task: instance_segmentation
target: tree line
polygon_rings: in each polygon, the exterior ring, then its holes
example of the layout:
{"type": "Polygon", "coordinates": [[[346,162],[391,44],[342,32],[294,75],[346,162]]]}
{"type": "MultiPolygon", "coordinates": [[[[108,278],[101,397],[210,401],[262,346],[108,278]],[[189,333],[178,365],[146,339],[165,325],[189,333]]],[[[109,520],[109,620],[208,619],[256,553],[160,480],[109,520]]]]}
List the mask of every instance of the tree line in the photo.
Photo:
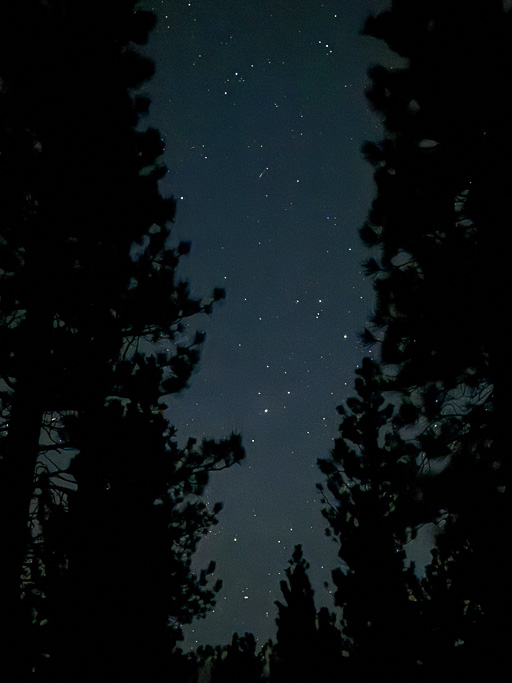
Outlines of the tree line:
{"type": "Polygon", "coordinates": [[[373,166],[377,193],[360,234],[370,253],[364,270],[375,286],[375,312],[360,335],[369,352],[355,373],[354,394],[339,407],[340,427],[330,454],[319,454],[320,488],[328,533],[338,547],[333,610],[316,608],[301,545],[296,547],[281,585],[276,640],[259,647],[253,634],[234,634],[231,644],[185,654],[179,647],[182,625],[207,614],[221,585],[211,583],[212,564],[196,576],[190,569],[194,550],[221,510],[202,501],[210,471],[237,463],[245,456],[239,435],[180,446],[166,413],[166,397],[185,388],[199,357],[204,334],[187,335],[186,319],[210,314],[223,289],[197,301],[175,272],[190,245],[173,243],[174,200],[160,195],[163,144],[158,131],[141,125],[150,102],[143,88],[154,67],[135,47],[145,43],[156,17],[123,0],[92,7],[54,0],[24,0],[1,9],[0,30],[0,403],[0,611],[4,634],[0,663],[4,680],[246,682],[354,681],[377,675],[388,681],[447,680],[469,673],[496,678],[506,667],[511,628],[511,597],[506,562],[512,484],[506,427],[509,381],[505,296],[508,257],[503,232],[507,223],[510,147],[511,15],[500,0],[416,2],[393,0],[390,9],[368,19],[363,32],[384,42],[405,61],[401,68],[372,67],[367,95],[385,130],[382,141],[364,143],[363,154],[373,166]],[[422,572],[407,560],[407,549],[423,528],[432,532],[432,560],[422,572]]]}

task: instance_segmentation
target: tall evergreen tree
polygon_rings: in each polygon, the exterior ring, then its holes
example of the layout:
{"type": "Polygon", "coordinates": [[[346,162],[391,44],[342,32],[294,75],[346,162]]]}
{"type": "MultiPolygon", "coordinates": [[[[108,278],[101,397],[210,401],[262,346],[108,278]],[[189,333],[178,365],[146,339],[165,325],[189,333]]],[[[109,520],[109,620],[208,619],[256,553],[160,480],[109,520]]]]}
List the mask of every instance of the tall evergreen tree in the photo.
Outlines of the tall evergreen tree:
{"type": "MultiPolygon", "coordinates": [[[[508,615],[512,604],[503,539],[511,519],[511,483],[506,420],[510,371],[505,355],[506,316],[502,315],[507,274],[506,253],[501,242],[501,228],[506,222],[510,148],[507,128],[511,105],[504,86],[512,72],[510,41],[512,16],[500,1],[463,3],[393,1],[391,9],[367,21],[366,33],[384,41],[407,62],[402,69],[373,68],[369,97],[387,129],[384,141],[364,146],[367,157],[374,165],[378,193],[361,235],[368,246],[378,248],[378,255],[367,262],[367,272],[375,278],[376,309],[364,339],[379,344],[381,367],[398,399],[392,418],[393,443],[381,452],[382,468],[390,468],[391,486],[401,492],[400,457],[407,452],[416,484],[405,498],[403,527],[427,521],[438,525],[437,550],[423,586],[422,625],[429,624],[434,651],[450,652],[451,670],[444,675],[447,681],[465,660],[469,670],[489,676],[504,666],[511,627],[508,615]]],[[[344,469],[347,455],[343,452],[339,461],[344,469]]],[[[437,669],[433,659],[429,660],[430,673],[437,669]]],[[[342,545],[349,532],[340,533],[342,545]]]]}
{"type": "MultiPolygon", "coordinates": [[[[382,330],[381,359],[396,368],[396,388],[409,396],[416,390],[423,414],[411,415],[413,421],[426,420],[427,424],[448,423],[450,413],[469,414],[474,407],[486,403],[494,435],[495,450],[503,451],[506,441],[503,425],[507,370],[502,348],[504,319],[489,302],[504,300],[506,264],[499,245],[500,229],[506,213],[505,192],[497,191],[507,183],[508,136],[505,129],[509,104],[502,86],[511,73],[509,39],[511,18],[500,2],[453,3],[449,13],[444,3],[396,3],[389,11],[367,22],[366,32],[385,41],[409,63],[402,69],[375,68],[369,98],[383,118],[388,133],[382,143],[365,146],[368,158],[374,163],[378,194],[361,235],[369,245],[378,245],[380,262],[370,261],[378,297],[373,326],[382,330]]],[[[503,457],[500,466],[503,486],[509,477],[503,457]]],[[[487,455],[496,464],[496,453],[487,455]]]]}
{"type": "MultiPolygon", "coordinates": [[[[413,297],[401,296],[396,265],[391,259],[379,283],[388,349],[403,339],[399,380],[404,387],[422,383],[420,420],[428,425],[419,442],[426,459],[444,458],[444,471],[430,483],[428,495],[437,497],[440,515],[446,518],[429,584],[437,595],[444,580],[446,594],[460,594],[459,619],[465,616],[465,637],[456,636],[457,648],[471,663],[471,670],[499,671],[511,632],[508,614],[512,605],[503,539],[511,520],[512,485],[506,423],[510,374],[502,341],[506,333],[506,318],[503,313],[507,273],[506,254],[501,245],[502,226],[507,220],[510,146],[507,124],[511,105],[504,86],[512,74],[512,17],[500,1],[475,3],[470,7],[457,2],[448,13],[442,3],[431,3],[420,10],[393,2],[392,11],[368,24],[368,30],[408,58],[407,86],[390,91],[393,74],[382,74],[391,96],[379,106],[390,123],[391,113],[414,99],[418,111],[403,113],[402,122],[415,120],[416,138],[410,133],[412,126],[399,121],[393,129],[396,148],[412,148],[413,140],[419,141],[413,158],[417,176],[399,162],[385,192],[380,192],[385,201],[375,216],[383,226],[379,240],[383,251],[406,249],[414,276],[413,297]],[[390,207],[406,173],[411,196],[423,219],[414,222],[415,231],[400,231],[404,214],[390,207]],[[427,138],[433,141],[432,146],[419,145],[427,138]],[[391,316],[391,300],[396,306],[391,316]]],[[[382,93],[382,83],[373,90],[382,93]]]]}
{"type": "Polygon", "coordinates": [[[276,619],[277,629],[276,643],[272,651],[270,671],[270,680],[274,683],[305,683],[314,680],[325,680],[333,671],[342,677],[342,638],[334,622],[334,618],[325,607],[317,613],[314,601],[314,592],[311,586],[307,572],[309,565],[303,556],[302,547],[297,545],[290,561],[290,566],[285,570],[287,579],[280,583],[285,602],[277,601],[278,615],[276,619]]]}
{"type": "Polygon", "coordinates": [[[339,434],[329,459],[320,459],[319,465],[327,480],[327,492],[321,487],[327,505],[323,512],[330,525],[328,532],[339,542],[339,555],[342,565],[332,573],[336,585],[335,602],[342,612],[344,637],[349,641],[351,675],[382,675],[390,680],[407,680],[418,675],[421,649],[421,635],[418,629],[418,604],[419,586],[414,574],[414,567],[406,565],[404,545],[415,531],[410,524],[410,506],[414,499],[417,472],[414,450],[408,451],[396,435],[392,420],[396,408],[386,395],[387,381],[374,361],[366,358],[356,373],[356,395],[348,399],[345,405],[338,408],[342,418],[339,434]]]}
{"type": "Polygon", "coordinates": [[[151,13],[136,11],[135,2],[115,1],[100,9],[69,2],[27,0],[2,7],[0,61],[2,112],[0,123],[0,173],[4,186],[0,248],[0,347],[1,403],[0,519],[3,556],[0,565],[0,608],[4,634],[1,663],[5,680],[25,680],[29,671],[54,680],[159,679],[165,675],[165,658],[180,635],[180,625],[203,613],[213,598],[206,571],[197,579],[190,571],[191,554],[219,508],[209,509],[200,500],[211,469],[228,466],[243,456],[239,438],[178,447],[173,429],[165,416],[165,397],[185,387],[199,356],[202,334],[188,340],[182,323],[188,317],[211,311],[212,302],[224,295],[219,289],[208,302],[191,299],[187,284],[176,279],[176,268],[188,245],[171,246],[170,224],[175,212],[175,200],[162,198],[157,183],[167,170],[160,161],[164,146],[157,131],[135,129],[140,116],[148,101],[131,93],[152,74],[153,65],[134,51],[133,43],[144,43],[155,19],[151,13]],[[75,480],[60,497],[56,474],[50,463],[67,452],[75,455],[70,471],[75,480]]]}

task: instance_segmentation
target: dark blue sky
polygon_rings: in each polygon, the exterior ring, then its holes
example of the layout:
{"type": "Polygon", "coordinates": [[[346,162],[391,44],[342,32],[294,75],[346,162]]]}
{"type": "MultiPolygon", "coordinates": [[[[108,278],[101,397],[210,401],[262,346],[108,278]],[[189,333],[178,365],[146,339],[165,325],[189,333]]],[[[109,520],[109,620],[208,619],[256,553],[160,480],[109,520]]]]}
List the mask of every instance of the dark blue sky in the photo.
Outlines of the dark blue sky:
{"type": "Polygon", "coordinates": [[[233,632],[252,631],[262,642],[275,633],[275,600],[281,598],[279,585],[296,543],[303,543],[318,606],[333,606],[324,583],[338,562],[335,544],[324,537],[325,525],[315,484],[323,479],[315,462],[328,454],[339,423],[336,407],[352,390],[354,369],[364,355],[357,336],[372,305],[372,289],[361,273],[361,263],[368,255],[357,237],[374,195],[371,169],[359,152],[363,141],[380,139],[382,132],[364,97],[368,66],[378,63],[392,64],[383,44],[359,34],[367,15],[387,6],[382,0],[253,0],[164,0],[140,4],[155,11],[159,20],[146,50],[156,64],[156,75],[146,87],[152,103],[148,124],[158,127],[166,142],[165,160],[169,170],[161,190],[178,198],[175,239],[192,241],[192,250],[180,270],[198,296],[209,294],[215,286],[226,287],[227,299],[198,325],[208,332],[201,363],[187,391],[172,399],[169,415],[183,443],[189,436],[218,438],[241,431],[247,455],[244,465],[212,476],[207,499],[225,502],[217,525],[198,548],[198,567],[214,559],[224,584],[214,613],[186,630],[186,645],[228,643],[233,632]]]}

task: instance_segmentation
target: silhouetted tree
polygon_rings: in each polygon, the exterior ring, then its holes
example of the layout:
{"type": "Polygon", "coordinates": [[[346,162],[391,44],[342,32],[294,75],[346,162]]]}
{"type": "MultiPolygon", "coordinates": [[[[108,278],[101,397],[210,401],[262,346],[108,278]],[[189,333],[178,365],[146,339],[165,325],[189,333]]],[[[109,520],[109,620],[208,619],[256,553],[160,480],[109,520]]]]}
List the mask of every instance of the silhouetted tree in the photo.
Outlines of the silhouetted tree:
{"type": "Polygon", "coordinates": [[[330,525],[327,533],[339,542],[339,556],[343,564],[332,573],[336,585],[335,602],[342,609],[343,635],[349,642],[350,675],[382,675],[393,680],[409,680],[418,667],[421,638],[418,629],[418,604],[419,586],[412,566],[406,567],[404,545],[415,534],[409,519],[414,499],[416,482],[415,449],[407,451],[395,432],[391,417],[396,409],[389,394],[386,401],[387,382],[375,361],[365,358],[360,369],[356,370],[356,394],[337,409],[342,416],[340,431],[330,458],[319,460],[319,465],[327,480],[327,492],[320,486],[327,504],[323,511],[330,525]]]}
{"type": "Polygon", "coordinates": [[[147,99],[131,93],[152,74],[153,65],[132,49],[133,43],[144,43],[155,17],[122,0],[97,7],[57,0],[27,0],[2,7],[0,21],[0,175],[3,185],[0,238],[0,388],[1,394],[0,529],[3,554],[0,566],[0,605],[3,634],[0,678],[25,681],[31,669],[42,680],[159,680],[166,677],[181,625],[205,613],[214,596],[207,578],[213,566],[195,578],[190,569],[191,556],[200,537],[214,520],[219,507],[210,510],[200,499],[211,470],[229,466],[244,455],[238,438],[179,447],[167,417],[165,397],[185,387],[198,360],[203,334],[188,339],[182,322],[193,315],[207,313],[224,292],[216,290],[209,301],[192,299],[186,283],[176,280],[176,267],[188,244],[172,247],[170,228],[176,203],[161,196],[157,183],[167,171],[161,162],[163,144],[157,131],[136,129],[140,113],[147,109],[147,99]]]}
{"type": "MultiPolygon", "coordinates": [[[[408,62],[400,69],[373,68],[369,97],[388,131],[382,143],[365,145],[366,156],[374,165],[378,193],[360,237],[379,252],[365,266],[375,280],[376,311],[363,337],[368,343],[378,342],[382,369],[398,399],[392,418],[394,443],[381,452],[382,467],[391,467],[389,481],[401,491],[401,476],[397,458],[406,450],[418,467],[416,479],[417,494],[405,498],[403,526],[433,521],[438,527],[437,547],[423,587],[422,624],[429,624],[434,653],[444,651],[451,668],[443,673],[448,681],[464,660],[468,671],[489,676],[505,666],[506,646],[511,633],[509,614],[512,604],[503,539],[511,520],[512,483],[508,453],[507,415],[510,371],[503,342],[507,329],[504,302],[507,280],[507,254],[500,237],[508,215],[509,160],[512,150],[507,128],[511,105],[504,86],[512,74],[511,15],[499,0],[467,4],[457,0],[448,7],[442,2],[416,3],[394,0],[390,10],[367,21],[366,33],[383,40],[408,62]]],[[[421,658],[431,673],[437,669],[434,656],[421,658]]]]}
{"type": "Polygon", "coordinates": [[[267,679],[264,674],[265,662],[261,652],[257,652],[257,642],[252,633],[247,633],[243,636],[234,633],[231,644],[217,649],[211,663],[211,683],[237,683],[241,681],[249,683],[259,683],[267,679]]]}
{"type": "MultiPolygon", "coordinates": [[[[392,9],[367,22],[366,32],[383,40],[409,62],[403,69],[374,68],[369,97],[386,126],[387,136],[380,144],[366,144],[366,154],[374,165],[378,194],[361,235],[368,245],[379,247],[379,256],[367,265],[374,277],[377,296],[376,313],[366,336],[381,339],[381,362],[396,366],[395,387],[409,397],[414,390],[420,395],[428,422],[445,422],[456,405],[467,413],[485,401],[492,416],[494,440],[502,451],[506,442],[503,421],[508,381],[503,345],[504,319],[489,302],[503,300],[506,283],[506,262],[500,244],[501,227],[507,214],[506,189],[508,182],[507,160],[511,151],[505,124],[510,105],[502,86],[512,72],[509,44],[511,18],[499,1],[473,3],[470,9],[462,2],[453,2],[449,13],[443,2],[421,3],[392,2],[392,9]]],[[[503,485],[508,478],[508,465],[501,463],[503,485]]]]}
{"type": "Polygon", "coordinates": [[[304,683],[315,680],[324,680],[333,671],[342,676],[341,665],[343,655],[342,638],[334,622],[334,618],[325,607],[317,613],[314,602],[314,593],[307,574],[309,565],[304,558],[301,545],[296,545],[290,564],[286,571],[287,580],[280,583],[285,602],[277,601],[278,615],[276,619],[277,629],[276,643],[272,651],[270,671],[270,679],[272,683],[297,682],[304,683]]]}

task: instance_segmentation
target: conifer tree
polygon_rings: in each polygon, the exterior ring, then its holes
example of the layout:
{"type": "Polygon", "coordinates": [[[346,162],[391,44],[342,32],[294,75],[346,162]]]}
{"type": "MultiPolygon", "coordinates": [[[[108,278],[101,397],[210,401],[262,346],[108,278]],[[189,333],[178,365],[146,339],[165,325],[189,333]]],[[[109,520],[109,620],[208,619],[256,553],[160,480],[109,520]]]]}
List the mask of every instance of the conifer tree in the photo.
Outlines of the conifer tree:
{"type": "Polygon", "coordinates": [[[241,681],[248,683],[261,683],[267,679],[264,673],[265,663],[261,652],[257,652],[257,642],[253,634],[247,632],[243,637],[235,633],[230,644],[222,648],[218,648],[216,653],[211,662],[211,683],[237,683],[241,681]]]}
{"type": "Polygon", "coordinates": [[[392,676],[394,680],[408,680],[418,666],[421,638],[418,629],[418,597],[420,592],[413,566],[406,566],[404,545],[415,533],[410,521],[417,472],[414,449],[408,450],[397,436],[391,420],[396,409],[388,393],[386,400],[387,381],[374,361],[365,358],[360,369],[356,370],[356,394],[337,409],[342,416],[339,434],[329,459],[319,459],[319,467],[326,476],[327,492],[320,486],[326,505],[323,512],[329,523],[328,534],[338,542],[341,565],[332,574],[336,586],[335,601],[342,613],[343,636],[347,638],[351,673],[355,674],[392,676]]]}
{"type": "MultiPolygon", "coordinates": [[[[363,150],[374,166],[378,193],[360,237],[378,253],[367,262],[367,272],[375,278],[376,309],[363,340],[378,344],[381,367],[398,399],[392,418],[393,443],[382,452],[382,467],[391,467],[390,482],[401,491],[400,457],[407,451],[415,483],[403,506],[403,527],[428,522],[437,524],[437,547],[423,587],[422,622],[434,634],[435,648],[450,653],[451,670],[445,672],[447,681],[465,660],[468,670],[494,676],[503,666],[511,630],[508,615],[512,603],[503,541],[511,519],[511,484],[507,431],[507,394],[511,379],[502,341],[506,334],[506,317],[502,315],[508,267],[500,236],[508,214],[506,187],[509,183],[510,142],[506,123],[510,113],[510,101],[503,86],[512,74],[511,15],[502,2],[451,3],[449,10],[443,2],[416,3],[394,0],[389,11],[367,21],[366,33],[383,40],[407,62],[400,69],[373,68],[369,98],[386,127],[386,137],[378,144],[367,144],[363,150]]],[[[421,658],[432,673],[436,668],[435,659],[421,658]]]]}
{"type": "Polygon", "coordinates": [[[239,437],[179,447],[167,414],[166,397],[185,387],[199,357],[203,334],[188,337],[184,323],[190,317],[211,312],[212,303],[224,296],[219,289],[206,301],[191,298],[187,284],[176,279],[176,267],[189,245],[172,246],[171,226],[176,202],[161,196],[157,182],[167,172],[161,161],[163,144],[157,130],[136,128],[149,100],[133,93],[151,74],[154,66],[134,50],[135,43],[144,43],[155,19],[151,13],[136,11],[135,2],[117,0],[99,8],[71,2],[25,0],[1,8],[0,65],[2,109],[0,124],[0,173],[6,192],[2,194],[0,248],[0,355],[1,397],[0,525],[3,554],[0,570],[0,605],[3,633],[1,666],[4,680],[25,680],[30,671],[41,680],[98,680],[98,673],[119,681],[165,678],[181,625],[205,613],[215,594],[207,578],[213,567],[195,578],[189,566],[196,543],[215,518],[219,506],[209,509],[201,500],[210,470],[227,466],[244,456],[239,437]]]}
{"type": "MultiPolygon", "coordinates": [[[[361,234],[367,245],[379,247],[379,256],[367,265],[374,277],[377,296],[376,313],[366,337],[378,336],[382,363],[395,366],[395,387],[409,402],[408,422],[439,426],[449,424],[451,414],[456,418],[453,432],[476,409],[476,419],[481,422],[480,406],[485,404],[493,424],[495,451],[504,448],[503,415],[507,366],[497,340],[504,336],[503,319],[489,303],[504,293],[506,267],[498,246],[502,221],[506,215],[505,192],[496,191],[507,182],[506,110],[510,106],[502,87],[511,71],[511,54],[508,48],[511,16],[504,11],[501,2],[454,3],[449,13],[441,2],[411,4],[398,1],[387,11],[367,22],[367,34],[386,40],[391,48],[409,60],[404,68],[387,70],[381,67],[373,69],[369,98],[385,123],[387,136],[380,144],[366,144],[365,152],[374,165],[378,194],[361,234]]],[[[508,477],[505,461],[500,464],[503,486],[508,477]]],[[[497,454],[488,451],[489,467],[495,466],[497,454]]]]}
{"type": "Polygon", "coordinates": [[[307,572],[309,565],[303,556],[302,547],[297,544],[286,572],[287,580],[280,583],[285,602],[277,601],[278,615],[276,619],[277,629],[276,643],[272,650],[270,672],[270,680],[274,683],[304,683],[314,680],[321,680],[334,672],[340,674],[342,658],[342,638],[334,622],[334,616],[324,607],[317,613],[314,601],[314,592],[311,586],[307,572]]]}

